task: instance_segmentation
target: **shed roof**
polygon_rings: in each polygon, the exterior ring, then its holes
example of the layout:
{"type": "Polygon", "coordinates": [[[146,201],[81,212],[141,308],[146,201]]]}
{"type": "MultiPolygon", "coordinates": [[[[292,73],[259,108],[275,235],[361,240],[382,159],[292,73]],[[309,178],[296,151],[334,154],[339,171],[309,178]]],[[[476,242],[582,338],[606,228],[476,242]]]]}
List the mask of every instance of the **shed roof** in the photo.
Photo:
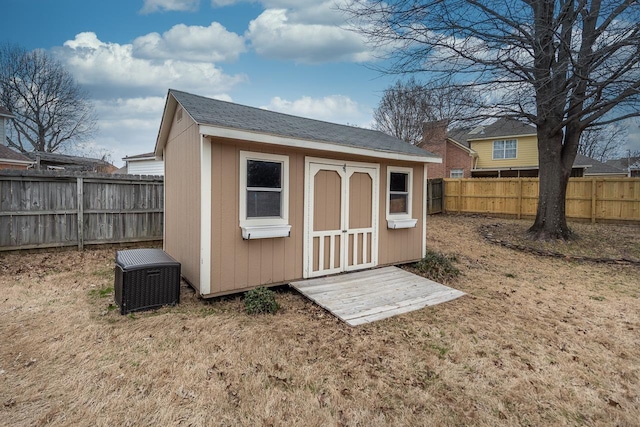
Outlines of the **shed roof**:
{"type": "MultiPolygon", "coordinates": [[[[395,154],[413,158],[417,161],[437,162],[441,161],[437,155],[379,131],[300,117],[204,97],[170,89],[168,94],[165,115],[172,96],[197,124],[201,125],[285,138],[290,141],[314,143],[321,143],[324,150],[346,152],[346,149],[374,151],[377,157],[381,157],[385,154],[395,154]]],[[[162,129],[166,126],[164,116],[156,146],[156,154],[162,151],[169,129],[162,129]]],[[[286,140],[280,145],[287,145],[286,140]]]]}
{"type": "Polygon", "coordinates": [[[136,160],[140,160],[155,159],[156,157],[155,152],[148,152],[150,153],[146,153],[135,155],[123,157],[122,160],[127,161],[136,160]]]}

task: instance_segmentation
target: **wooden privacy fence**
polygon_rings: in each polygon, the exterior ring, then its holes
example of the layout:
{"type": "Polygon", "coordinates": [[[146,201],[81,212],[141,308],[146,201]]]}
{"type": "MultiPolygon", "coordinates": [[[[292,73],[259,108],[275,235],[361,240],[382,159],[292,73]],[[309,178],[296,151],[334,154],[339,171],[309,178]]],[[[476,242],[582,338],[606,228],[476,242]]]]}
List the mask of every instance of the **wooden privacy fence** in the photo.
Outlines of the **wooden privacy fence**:
{"type": "Polygon", "coordinates": [[[85,244],[119,243],[162,240],[163,234],[163,213],[164,203],[163,178],[89,173],[59,172],[46,172],[2,170],[0,174],[0,251],[48,247],[77,246],[81,250],[85,244]]]}
{"type": "MultiPolygon", "coordinates": [[[[537,209],[539,184],[538,178],[473,178],[469,179],[445,179],[445,212],[486,213],[517,217],[535,217],[537,209]]],[[[570,178],[568,186],[565,206],[567,218],[582,220],[599,221],[633,221],[640,222],[640,178],[570,178]]]]}

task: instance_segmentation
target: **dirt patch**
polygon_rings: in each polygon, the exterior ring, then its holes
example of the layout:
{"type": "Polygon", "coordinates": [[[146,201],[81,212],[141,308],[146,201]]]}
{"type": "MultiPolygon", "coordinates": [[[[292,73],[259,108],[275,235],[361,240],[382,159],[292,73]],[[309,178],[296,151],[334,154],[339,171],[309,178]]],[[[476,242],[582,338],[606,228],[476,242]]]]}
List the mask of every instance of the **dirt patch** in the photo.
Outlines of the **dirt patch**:
{"type": "Polygon", "coordinates": [[[448,284],[469,294],[454,301],[352,329],[294,292],[279,290],[277,298],[282,309],[276,315],[247,316],[239,296],[203,302],[183,283],[180,305],[122,317],[113,307],[113,250],[0,255],[0,418],[12,426],[53,425],[303,425],[308,426],[473,425],[636,425],[640,415],[640,332],[638,266],[580,263],[523,253],[487,242],[477,231],[480,226],[496,223],[496,219],[432,216],[428,224],[428,247],[453,257],[462,274],[448,284]]]}
{"type": "Polygon", "coordinates": [[[573,232],[573,239],[569,241],[538,241],[529,239],[526,233],[531,224],[525,221],[509,220],[501,219],[497,221],[484,222],[479,228],[480,233],[491,242],[503,245],[507,247],[542,255],[569,258],[579,261],[608,262],[627,262],[640,264],[640,225],[593,224],[571,223],[570,227],[573,232]]]}

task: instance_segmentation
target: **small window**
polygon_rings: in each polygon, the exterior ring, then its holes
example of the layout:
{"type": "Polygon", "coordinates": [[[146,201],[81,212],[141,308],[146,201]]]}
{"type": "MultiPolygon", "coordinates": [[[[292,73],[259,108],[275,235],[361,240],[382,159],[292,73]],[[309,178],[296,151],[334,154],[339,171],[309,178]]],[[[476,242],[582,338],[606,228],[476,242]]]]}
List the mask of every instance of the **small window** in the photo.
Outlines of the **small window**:
{"type": "Polygon", "coordinates": [[[247,199],[246,210],[246,214],[247,218],[261,218],[282,217],[282,162],[277,162],[257,160],[247,160],[247,190],[246,195],[247,199]]]}
{"type": "Polygon", "coordinates": [[[464,176],[464,170],[462,169],[451,169],[450,172],[450,178],[463,178],[464,176]]]}
{"type": "Polygon", "coordinates": [[[409,212],[408,208],[409,194],[408,182],[409,174],[400,172],[390,172],[389,211],[390,214],[408,214],[409,212]]]}
{"type": "Polygon", "coordinates": [[[499,140],[493,142],[493,160],[508,159],[515,159],[517,156],[517,140],[499,140]]]}
{"type": "Polygon", "coordinates": [[[240,151],[240,200],[239,219],[244,238],[250,239],[272,237],[280,237],[288,235],[290,228],[288,224],[288,156],[260,153],[255,153],[240,151]]]}
{"type": "Polygon", "coordinates": [[[387,220],[388,228],[394,229],[397,228],[410,228],[416,226],[417,220],[411,218],[412,208],[412,191],[413,169],[401,167],[389,167],[387,175],[387,220]]]}

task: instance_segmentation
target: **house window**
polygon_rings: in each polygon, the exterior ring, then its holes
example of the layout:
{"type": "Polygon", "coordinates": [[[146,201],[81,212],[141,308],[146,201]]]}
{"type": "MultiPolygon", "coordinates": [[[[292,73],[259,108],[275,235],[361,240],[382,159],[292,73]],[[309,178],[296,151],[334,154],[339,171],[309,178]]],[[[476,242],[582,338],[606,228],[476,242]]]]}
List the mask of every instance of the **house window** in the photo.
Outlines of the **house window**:
{"type": "Polygon", "coordinates": [[[450,172],[450,178],[463,178],[464,176],[464,170],[462,169],[451,169],[450,172]]]}
{"type": "Polygon", "coordinates": [[[245,239],[250,239],[272,237],[283,237],[288,235],[290,230],[288,223],[288,182],[289,178],[288,167],[288,156],[240,151],[240,225],[245,239]]]}
{"type": "Polygon", "coordinates": [[[412,182],[413,168],[389,167],[387,175],[387,218],[388,228],[406,228],[415,227],[417,220],[411,218],[412,206],[412,182]]]}
{"type": "Polygon", "coordinates": [[[499,140],[493,142],[493,160],[506,159],[515,159],[517,156],[517,140],[499,140]]]}

